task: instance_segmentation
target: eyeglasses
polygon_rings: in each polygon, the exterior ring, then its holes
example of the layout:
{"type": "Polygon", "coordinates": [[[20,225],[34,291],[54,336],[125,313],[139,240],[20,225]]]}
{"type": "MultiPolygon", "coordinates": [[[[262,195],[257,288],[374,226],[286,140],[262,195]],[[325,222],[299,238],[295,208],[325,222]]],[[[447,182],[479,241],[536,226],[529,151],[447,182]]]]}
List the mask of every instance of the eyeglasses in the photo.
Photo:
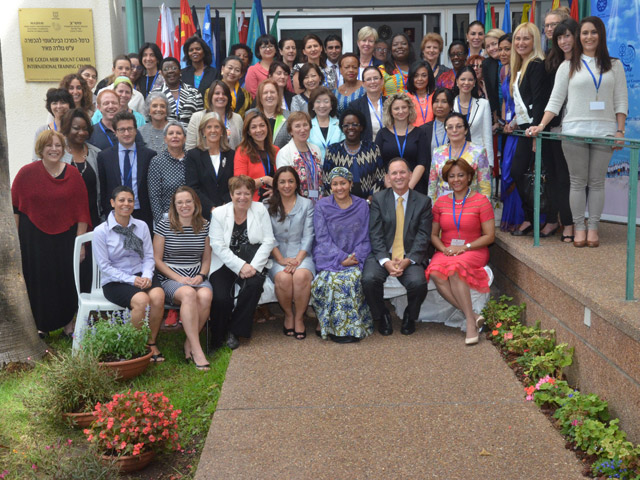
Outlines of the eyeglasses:
{"type": "Polygon", "coordinates": [[[134,127],[124,127],[122,128],[118,128],[117,127],[116,132],[121,133],[131,133],[135,131],[137,129],[134,127]]]}
{"type": "Polygon", "coordinates": [[[559,25],[559,22],[556,22],[552,23],[544,24],[544,28],[547,29],[555,29],[556,26],[559,25]]]}
{"type": "Polygon", "coordinates": [[[377,52],[383,53],[387,53],[388,49],[383,47],[380,47],[373,49],[377,52]]]}
{"type": "Polygon", "coordinates": [[[363,80],[365,83],[370,83],[377,82],[383,79],[380,77],[374,76],[376,77],[373,77],[367,78],[363,80]]]}
{"type": "Polygon", "coordinates": [[[133,69],[136,71],[143,71],[143,67],[139,65],[138,66],[134,66],[133,69]]]}
{"type": "Polygon", "coordinates": [[[460,125],[449,125],[445,126],[445,130],[450,131],[458,130],[462,130],[465,128],[463,124],[458,124],[460,125]]]}
{"type": "Polygon", "coordinates": [[[341,128],[344,130],[345,129],[353,128],[357,128],[361,126],[361,124],[357,123],[346,123],[348,124],[343,124],[341,128]]]}
{"type": "Polygon", "coordinates": [[[275,47],[274,45],[270,44],[264,44],[259,47],[259,48],[263,50],[267,50],[274,49],[275,47]]]}
{"type": "Polygon", "coordinates": [[[166,72],[171,72],[178,71],[179,69],[179,67],[174,65],[175,66],[166,66],[161,69],[166,72]]]}
{"type": "Polygon", "coordinates": [[[453,52],[449,54],[450,58],[459,57],[465,57],[466,53],[464,52],[453,52]]]}
{"type": "Polygon", "coordinates": [[[481,68],[481,64],[473,64],[470,66],[474,69],[479,69],[481,68]]]}
{"type": "Polygon", "coordinates": [[[193,200],[187,200],[185,201],[177,201],[175,202],[176,206],[181,207],[179,206],[189,205],[193,204],[193,200]]]}

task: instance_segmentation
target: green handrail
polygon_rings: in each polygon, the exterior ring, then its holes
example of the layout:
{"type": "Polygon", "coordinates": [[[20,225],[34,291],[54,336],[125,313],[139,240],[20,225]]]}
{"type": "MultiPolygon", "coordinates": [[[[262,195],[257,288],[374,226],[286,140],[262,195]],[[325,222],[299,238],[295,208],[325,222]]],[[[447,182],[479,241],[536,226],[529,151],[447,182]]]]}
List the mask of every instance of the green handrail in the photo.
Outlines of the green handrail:
{"type": "MultiPolygon", "coordinates": [[[[584,136],[547,132],[540,132],[536,137],[535,171],[534,190],[534,247],[540,246],[540,213],[541,159],[542,139],[566,141],[577,143],[586,143],[598,145],[612,146],[616,145],[621,147],[630,149],[629,191],[628,204],[627,233],[626,289],[625,297],[626,301],[634,301],[635,252],[638,181],[638,170],[640,151],[640,140],[636,139],[606,137],[598,136],[584,136]]],[[[530,138],[523,130],[515,130],[512,134],[518,136],[530,138]]]]}

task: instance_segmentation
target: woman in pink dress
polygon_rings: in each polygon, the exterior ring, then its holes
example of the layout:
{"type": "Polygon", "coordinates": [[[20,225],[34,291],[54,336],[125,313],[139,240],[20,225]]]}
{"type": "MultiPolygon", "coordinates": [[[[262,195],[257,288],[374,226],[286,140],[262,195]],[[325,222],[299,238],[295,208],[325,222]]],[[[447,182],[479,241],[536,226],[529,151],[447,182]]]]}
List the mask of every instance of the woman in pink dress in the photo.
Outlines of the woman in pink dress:
{"type": "Polygon", "coordinates": [[[464,159],[449,159],[442,169],[442,176],[448,183],[452,193],[438,198],[433,207],[433,222],[431,240],[436,251],[426,271],[427,280],[432,277],[439,293],[452,305],[463,312],[466,318],[466,335],[465,344],[470,345],[477,344],[479,337],[478,332],[485,320],[482,316],[473,311],[470,289],[482,292],[489,292],[489,278],[484,268],[489,260],[488,246],[494,241],[495,233],[494,213],[490,202],[487,197],[477,192],[472,192],[470,187],[475,171],[464,159]]]}

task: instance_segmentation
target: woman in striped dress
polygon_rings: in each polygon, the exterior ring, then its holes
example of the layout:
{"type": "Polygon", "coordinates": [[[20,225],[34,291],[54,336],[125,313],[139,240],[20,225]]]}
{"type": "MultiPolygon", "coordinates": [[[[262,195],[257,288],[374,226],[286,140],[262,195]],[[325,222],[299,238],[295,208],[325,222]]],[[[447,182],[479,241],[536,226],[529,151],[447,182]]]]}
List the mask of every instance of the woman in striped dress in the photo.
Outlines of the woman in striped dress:
{"type": "Polygon", "coordinates": [[[201,204],[194,190],[186,186],[181,186],[176,191],[171,200],[168,219],[164,219],[156,224],[153,242],[155,260],[158,278],[165,293],[166,300],[175,305],[180,305],[180,316],[186,336],[184,347],[185,359],[193,362],[198,370],[206,371],[210,368],[199,340],[199,334],[208,319],[212,300],[212,287],[208,279],[211,256],[211,248],[208,241],[209,229],[209,222],[202,217],[201,204]]]}

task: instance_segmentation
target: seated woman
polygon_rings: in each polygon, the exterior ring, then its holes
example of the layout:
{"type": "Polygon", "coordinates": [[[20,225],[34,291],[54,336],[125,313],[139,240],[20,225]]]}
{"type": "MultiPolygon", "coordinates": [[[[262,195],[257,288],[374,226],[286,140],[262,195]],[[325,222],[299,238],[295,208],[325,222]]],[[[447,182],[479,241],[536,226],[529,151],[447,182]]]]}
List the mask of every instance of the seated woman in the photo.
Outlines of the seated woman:
{"type": "Polygon", "coordinates": [[[283,333],[288,336],[295,336],[299,341],[307,337],[304,322],[304,314],[309,303],[311,283],[315,274],[315,268],[311,255],[314,236],[313,221],[313,205],[310,200],[301,196],[300,179],[295,169],[290,166],[283,166],[277,170],[273,180],[274,184],[273,194],[269,201],[269,211],[276,244],[272,252],[272,257],[275,262],[269,271],[269,276],[274,283],[276,296],[285,314],[283,333]]]}
{"type": "Polygon", "coordinates": [[[257,186],[255,182],[250,176],[240,175],[229,180],[231,202],[215,209],[212,213],[210,231],[212,254],[210,281],[215,287],[211,309],[216,313],[213,324],[213,347],[219,347],[225,338],[228,348],[234,349],[239,346],[238,337],[250,337],[252,331],[253,315],[263,290],[264,277],[263,270],[270,267],[269,256],[275,244],[270,218],[266,209],[262,203],[251,201],[257,186]],[[240,289],[236,294],[236,283],[240,289]]]}
{"type": "Polygon", "coordinates": [[[113,190],[110,202],[113,209],[106,221],[95,229],[92,244],[93,254],[102,274],[101,284],[105,298],[111,302],[122,307],[131,309],[131,320],[134,326],[141,326],[144,319],[147,307],[149,307],[149,324],[151,331],[148,345],[151,349],[153,362],[164,362],[164,357],[156,347],[156,340],[164,313],[164,303],[165,295],[158,280],[154,275],[154,258],[151,237],[146,223],[132,217],[134,206],[134,194],[132,189],[126,186],[118,186],[113,190]]]}
{"type": "Polygon", "coordinates": [[[327,150],[323,166],[324,189],[328,191],[329,187],[328,176],[334,167],[345,167],[353,175],[353,183],[352,194],[369,201],[373,195],[384,188],[385,169],[378,145],[367,139],[362,139],[365,117],[361,111],[349,108],[342,113],[340,119],[340,124],[345,136],[344,141],[330,145],[327,150]]]}
{"type": "Polygon", "coordinates": [[[442,170],[442,176],[452,189],[452,193],[438,198],[433,207],[433,219],[431,241],[436,251],[426,271],[427,281],[431,277],[436,285],[438,292],[452,305],[463,312],[466,318],[466,335],[465,344],[470,345],[477,344],[479,339],[478,333],[484,321],[484,317],[473,312],[470,289],[482,292],[489,292],[488,275],[484,269],[489,259],[488,246],[494,241],[495,233],[494,213],[490,202],[486,196],[473,191],[470,187],[476,170],[461,158],[448,160],[442,170]]]}
{"type": "Polygon", "coordinates": [[[322,165],[320,149],[308,141],[311,127],[311,119],[306,112],[296,111],[291,113],[287,121],[287,130],[293,138],[278,153],[276,160],[276,168],[287,166],[293,166],[302,181],[300,190],[303,196],[310,199],[314,205],[322,193],[321,185],[322,165]]]}
{"type": "Polygon", "coordinates": [[[169,219],[163,219],[155,226],[153,242],[155,262],[158,272],[158,277],[168,301],[175,305],[180,305],[180,316],[186,336],[184,347],[185,359],[193,362],[198,370],[208,371],[210,367],[199,341],[199,334],[209,317],[212,297],[212,287],[207,278],[211,259],[211,248],[208,241],[209,222],[202,218],[201,204],[194,190],[186,186],[180,186],[170,200],[169,219]]]}
{"type": "Polygon", "coordinates": [[[373,321],[369,308],[365,302],[361,280],[364,263],[371,250],[369,238],[369,208],[365,200],[350,194],[353,176],[346,168],[336,167],[329,173],[328,180],[331,186],[332,195],[319,200],[315,207],[314,224],[316,241],[314,246],[313,255],[318,273],[312,284],[312,305],[319,320],[319,329],[315,333],[325,339],[329,338],[339,343],[348,343],[357,341],[373,333],[373,321]]]}

